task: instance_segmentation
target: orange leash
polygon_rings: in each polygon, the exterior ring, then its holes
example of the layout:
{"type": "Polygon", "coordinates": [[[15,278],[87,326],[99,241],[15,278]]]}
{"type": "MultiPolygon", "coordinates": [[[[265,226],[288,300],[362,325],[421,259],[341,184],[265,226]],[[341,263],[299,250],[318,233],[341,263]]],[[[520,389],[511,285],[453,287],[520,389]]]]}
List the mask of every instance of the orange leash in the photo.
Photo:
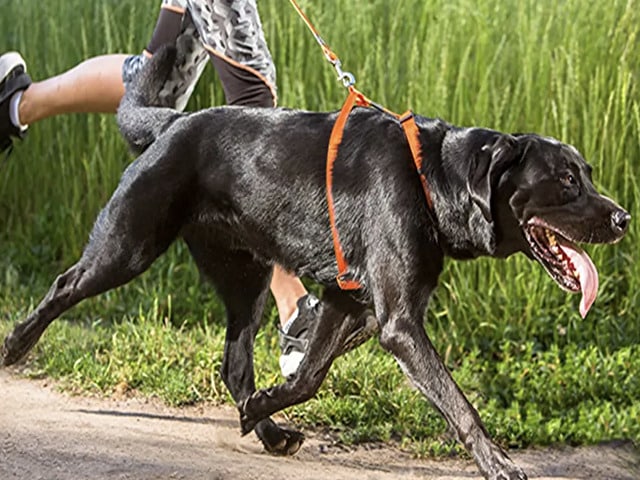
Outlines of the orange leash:
{"type": "Polygon", "coordinates": [[[333,194],[333,168],[339,149],[348,117],[355,106],[372,107],[397,119],[401,124],[409,145],[416,168],[420,178],[429,209],[433,212],[433,204],[427,180],[422,170],[422,151],[420,139],[420,133],[413,113],[408,111],[401,115],[392,112],[370,100],[355,88],[355,78],[351,73],[343,71],[338,57],[321,37],[295,0],[289,0],[307,26],[320,46],[325,56],[335,69],[338,75],[338,80],[342,82],[349,92],[331,132],[327,153],[326,174],[326,193],[329,217],[334,249],[338,270],[336,280],[340,288],[344,290],[356,290],[362,288],[361,283],[355,279],[350,271],[340,239],[336,223],[335,206],[333,194]]]}

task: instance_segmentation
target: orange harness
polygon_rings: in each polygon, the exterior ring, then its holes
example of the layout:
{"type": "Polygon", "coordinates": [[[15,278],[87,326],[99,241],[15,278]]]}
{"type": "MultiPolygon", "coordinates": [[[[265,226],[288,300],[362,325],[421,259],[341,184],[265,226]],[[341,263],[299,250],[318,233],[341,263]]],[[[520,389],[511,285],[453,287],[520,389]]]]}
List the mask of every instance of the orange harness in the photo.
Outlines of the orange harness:
{"type": "MultiPolygon", "coordinates": [[[[328,210],[334,249],[338,269],[337,282],[340,288],[344,290],[357,290],[363,286],[358,281],[352,278],[340,239],[336,224],[333,190],[333,168],[343,136],[344,129],[349,115],[354,107],[358,106],[380,108],[351,85],[347,87],[349,93],[338,116],[331,132],[327,154],[326,171],[326,191],[328,210]]],[[[429,209],[434,210],[427,180],[422,170],[422,154],[418,128],[413,113],[408,111],[401,115],[382,109],[387,113],[392,115],[401,123],[410,148],[415,166],[420,177],[422,186],[429,209]]]]}
{"type": "Polygon", "coordinates": [[[338,74],[338,78],[348,90],[348,95],[336,120],[331,133],[327,152],[326,173],[326,192],[329,217],[335,255],[338,269],[337,282],[340,288],[344,290],[356,290],[362,288],[360,282],[352,278],[342,245],[340,241],[336,223],[333,189],[333,168],[343,136],[344,129],[349,115],[355,106],[372,107],[380,111],[391,115],[399,121],[402,126],[410,148],[416,169],[420,177],[422,186],[429,209],[433,212],[433,205],[427,180],[422,169],[422,156],[419,130],[412,112],[408,111],[401,115],[396,114],[373,102],[365,96],[354,87],[355,79],[352,74],[341,69],[341,62],[337,56],[328,46],[320,36],[307,17],[294,0],[289,0],[308,27],[321,47],[326,58],[333,66],[338,74]]]}

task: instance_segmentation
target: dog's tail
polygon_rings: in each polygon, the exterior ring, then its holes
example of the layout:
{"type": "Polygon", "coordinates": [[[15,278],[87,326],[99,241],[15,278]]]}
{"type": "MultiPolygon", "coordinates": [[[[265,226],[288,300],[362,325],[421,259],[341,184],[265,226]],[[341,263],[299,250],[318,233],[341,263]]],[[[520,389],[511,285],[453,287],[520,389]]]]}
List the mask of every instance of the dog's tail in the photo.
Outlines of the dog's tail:
{"type": "Polygon", "coordinates": [[[177,49],[170,45],[161,49],[153,55],[127,87],[126,91],[117,111],[117,121],[121,132],[134,152],[141,153],[178,117],[183,115],[175,109],[176,98],[165,88],[172,75],[178,59],[177,49]]]}

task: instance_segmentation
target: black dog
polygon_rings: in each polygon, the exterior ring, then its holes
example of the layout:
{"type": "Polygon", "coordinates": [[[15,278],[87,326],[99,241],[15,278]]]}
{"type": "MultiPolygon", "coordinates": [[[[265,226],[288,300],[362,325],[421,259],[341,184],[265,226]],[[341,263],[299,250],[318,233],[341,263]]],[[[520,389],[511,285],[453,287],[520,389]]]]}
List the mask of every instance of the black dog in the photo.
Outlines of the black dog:
{"type": "Polygon", "coordinates": [[[335,167],[334,192],[338,230],[353,272],[364,288],[354,294],[338,289],[325,194],[325,160],[328,138],[337,114],[271,109],[215,108],[187,115],[159,106],[158,93],[174,68],[175,50],[168,49],[157,54],[121,103],[118,120],[125,136],[142,154],[127,168],[115,193],[98,217],[81,260],[57,278],[43,301],[5,340],[1,359],[8,366],[26,354],[53,320],[79,301],[126,283],[147,269],[178,236],[185,239],[199,268],[212,281],[226,306],[228,327],[221,375],[239,407],[243,434],[254,429],[268,451],[287,454],[296,452],[304,438],[300,433],[279,428],[268,416],[284,408],[312,398],[358,316],[372,303],[380,325],[380,344],[395,357],[406,374],[444,416],[488,479],[527,478],[490,439],[477,414],[446,369],[423,329],[424,310],[442,269],[444,256],[467,260],[482,255],[504,257],[520,251],[541,263],[560,286],[572,292],[583,291],[582,314],[586,314],[597,290],[597,272],[584,252],[572,242],[607,243],[621,239],[631,216],[611,200],[598,194],[591,181],[591,170],[574,147],[535,135],[509,135],[482,128],[456,128],[440,120],[417,117],[427,179],[434,208],[429,210],[404,133],[396,119],[368,109],[356,109],[349,118],[335,167]],[[285,383],[266,390],[255,391],[252,351],[274,262],[326,286],[306,355],[296,376],[285,383]]]}

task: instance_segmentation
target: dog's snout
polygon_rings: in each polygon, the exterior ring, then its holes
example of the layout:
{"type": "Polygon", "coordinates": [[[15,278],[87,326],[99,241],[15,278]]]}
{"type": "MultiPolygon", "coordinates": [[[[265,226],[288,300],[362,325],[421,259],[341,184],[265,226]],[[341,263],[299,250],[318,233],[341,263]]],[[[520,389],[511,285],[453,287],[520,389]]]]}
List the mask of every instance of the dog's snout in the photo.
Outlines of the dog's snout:
{"type": "Polygon", "coordinates": [[[629,213],[624,210],[619,209],[614,211],[611,215],[611,222],[612,228],[616,233],[620,235],[624,234],[627,230],[631,217],[629,213]]]}

